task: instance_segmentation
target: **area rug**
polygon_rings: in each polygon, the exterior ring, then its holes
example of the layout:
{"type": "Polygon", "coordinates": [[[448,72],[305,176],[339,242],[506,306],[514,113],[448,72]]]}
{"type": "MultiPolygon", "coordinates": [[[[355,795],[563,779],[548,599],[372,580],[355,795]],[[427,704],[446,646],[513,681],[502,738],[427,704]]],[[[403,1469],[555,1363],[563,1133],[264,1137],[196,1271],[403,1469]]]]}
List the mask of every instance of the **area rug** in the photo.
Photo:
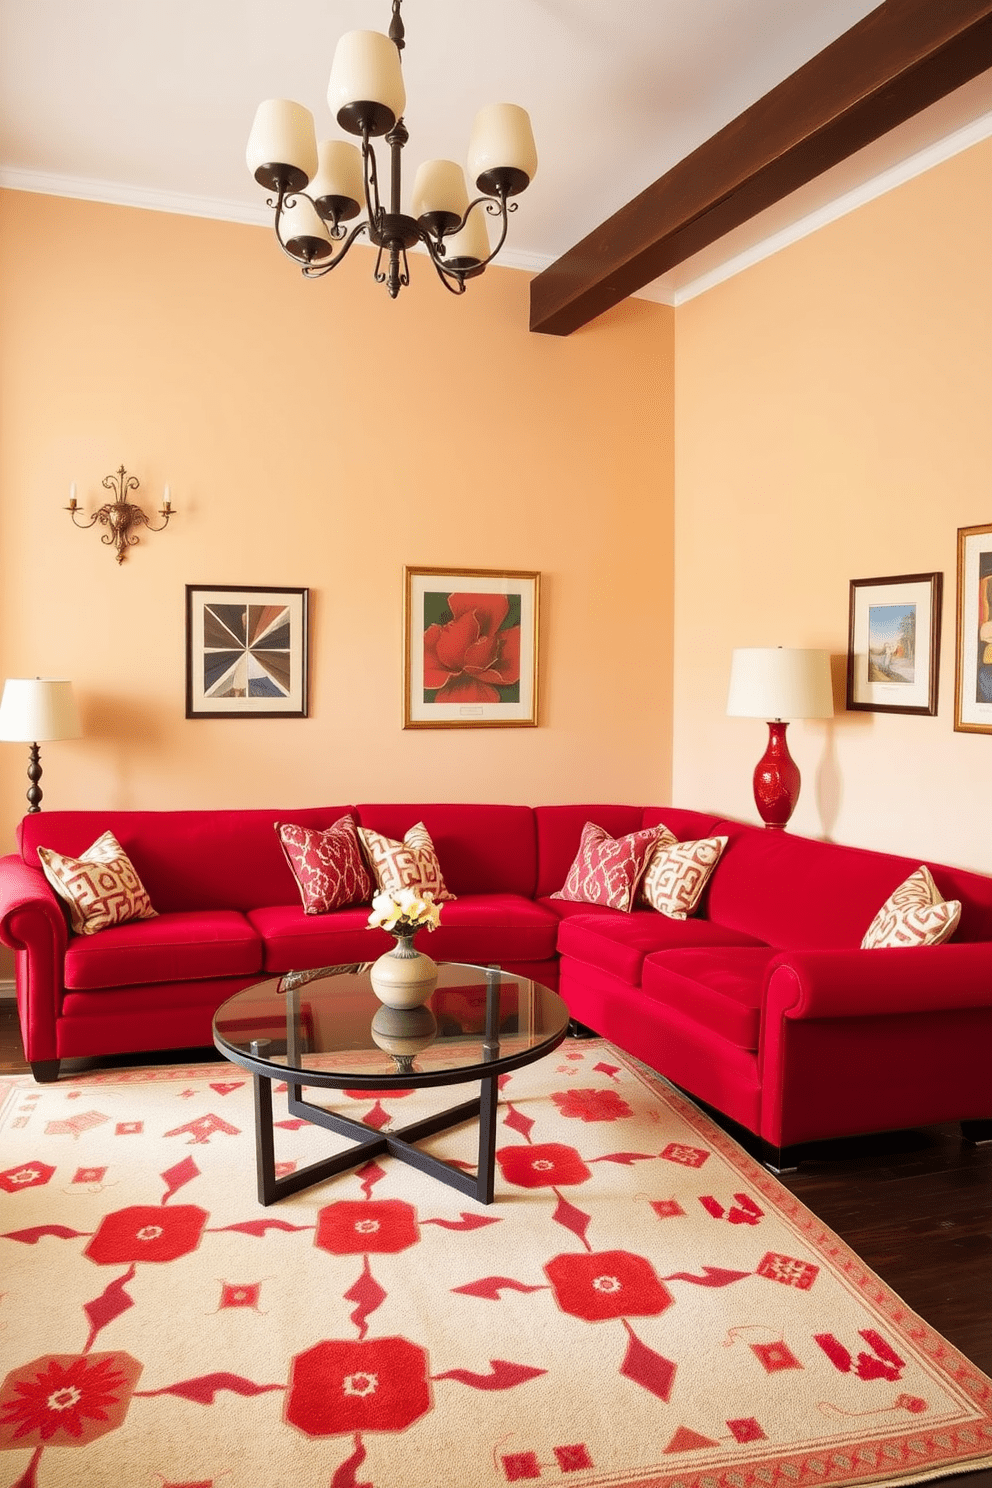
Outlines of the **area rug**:
{"type": "MultiPolygon", "coordinates": [[[[685,1098],[603,1042],[575,1044],[502,1080],[495,1204],[486,1207],[387,1157],[265,1209],[256,1203],[251,1080],[231,1064],[112,1071],[38,1087],[28,1076],[5,1080],[0,1124],[0,1488],[435,1488],[496,1488],[511,1483],[612,1488],[766,1488],[920,1482],[992,1463],[992,1383],[920,1319],[831,1232],[685,1098]]],[[[445,1091],[378,1093],[312,1092],[376,1130],[452,1101],[445,1091]]],[[[286,1115],[285,1095],[277,1095],[277,1160],[282,1173],[326,1155],[341,1140],[286,1115]]],[[[475,1157],[477,1135],[469,1123],[432,1139],[430,1149],[467,1169],[475,1157]]]]}

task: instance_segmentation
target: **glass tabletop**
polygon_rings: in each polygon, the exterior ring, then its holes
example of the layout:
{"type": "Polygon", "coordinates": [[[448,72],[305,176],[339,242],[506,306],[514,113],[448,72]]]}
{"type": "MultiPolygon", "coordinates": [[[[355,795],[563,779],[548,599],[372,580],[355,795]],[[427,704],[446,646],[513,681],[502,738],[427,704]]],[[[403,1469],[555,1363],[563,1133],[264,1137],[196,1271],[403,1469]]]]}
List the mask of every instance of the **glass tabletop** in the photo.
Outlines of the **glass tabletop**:
{"type": "Polygon", "coordinates": [[[297,1071],[306,1077],[301,1083],[339,1087],[358,1082],[369,1089],[457,1083],[515,1068],[551,1051],[564,1038],[570,1014],[557,993],[533,980],[491,968],[459,963],[439,963],[437,986],[424,1006],[411,1009],[386,1008],[374,994],[369,976],[370,962],[291,973],[255,984],[234,995],[219,1008],[214,1019],[214,1043],[223,1054],[246,1068],[283,1079],[297,1071]]]}

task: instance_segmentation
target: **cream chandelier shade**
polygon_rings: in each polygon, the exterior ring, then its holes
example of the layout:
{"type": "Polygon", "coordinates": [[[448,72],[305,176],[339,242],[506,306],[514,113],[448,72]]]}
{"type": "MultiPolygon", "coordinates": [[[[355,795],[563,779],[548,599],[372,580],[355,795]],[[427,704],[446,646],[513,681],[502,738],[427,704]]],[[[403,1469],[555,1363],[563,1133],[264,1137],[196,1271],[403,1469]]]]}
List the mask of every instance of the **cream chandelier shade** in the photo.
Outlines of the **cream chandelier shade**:
{"type": "Polygon", "coordinates": [[[787,720],[832,717],[833,707],[829,652],[824,650],[776,647],[763,648],[738,648],[733,651],[728,699],[726,711],[729,716],[787,720]]]}
{"type": "Polygon", "coordinates": [[[77,738],[82,734],[71,681],[43,678],[7,679],[0,702],[0,740],[32,743],[77,738]]]}
{"type": "Polygon", "coordinates": [[[401,153],[409,138],[403,117],[407,102],[400,58],[406,41],[400,0],[393,0],[389,34],[355,30],[340,37],[333,59],[327,93],[330,115],[338,127],[361,141],[318,140],[314,119],[307,107],[288,99],[268,99],[258,106],[245,157],[253,177],[269,192],[278,244],[311,277],[320,277],[336,267],[363,232],[379,250],[374,276],[394,298],[409,282],[408,249],[422,246],[445,287],[457,294],[497,256],[505,241],[509,216],[517,207],[510,199],[525,190],[537,172],[537,154],[528,112],[514,103],[489,104],[478,111],[467,147],[467,178],[460,164],[441,158],[420,164],[409,203],[403,200],[401,153]],[[384,136],[390,153],[380,195],[379,169],[372,140],[384,136]],[[492,248],[486,224],[491,218],[500,228],[497,244],[492,248]],[[363,212],[367,215],[350,230],[344,226],[363,212]]]}

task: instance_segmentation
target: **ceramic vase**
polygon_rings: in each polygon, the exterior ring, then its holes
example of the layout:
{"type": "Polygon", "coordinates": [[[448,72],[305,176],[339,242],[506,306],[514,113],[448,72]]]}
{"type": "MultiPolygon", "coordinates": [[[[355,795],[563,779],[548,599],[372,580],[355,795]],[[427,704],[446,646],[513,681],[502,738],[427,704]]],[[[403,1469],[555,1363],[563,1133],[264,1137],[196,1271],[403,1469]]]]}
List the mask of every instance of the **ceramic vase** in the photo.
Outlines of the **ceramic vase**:
{"type": "Polygon", "coordinates": [[[370,978],[374,992],[382,1003],[392,1008],[410,1008],[420,1006],[428,1000],[436,985],[438,974],[436,963],[428,956],[417,950],[413,943],[415,931],[403,934],[393,931],[395,942],[393,949],[378,958],[371,968],[370,978]]]}

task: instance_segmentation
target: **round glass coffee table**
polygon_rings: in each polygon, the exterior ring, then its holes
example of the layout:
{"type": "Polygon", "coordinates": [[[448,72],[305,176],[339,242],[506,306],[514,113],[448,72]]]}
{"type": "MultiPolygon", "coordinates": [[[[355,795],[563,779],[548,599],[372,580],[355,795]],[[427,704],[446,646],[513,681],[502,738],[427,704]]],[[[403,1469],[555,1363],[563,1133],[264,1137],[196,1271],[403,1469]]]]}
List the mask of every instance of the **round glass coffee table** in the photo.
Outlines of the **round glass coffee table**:
{"type": "Polygon", "coordinates": [[[253,1073],[258,1197],[263,1206],[383,1155],[392,1156],[486,1204],[494,1200],[496,1117],[499,1076],[553,1052],[566,1035],[570,1013],[559,995],[539,983],[490,967],[441,962],[436,988],[425,1006],[410,1010],[386,1009],[374,994],[367,963],[290,973],[246,988],[223,1003],[214,1016],[214,1043],[223,1056],[253,1073]],[[383,1132],[302,1099],[304,1087],[383,1090],[455,1085],[479,1081],[480,1095],[393,1132],[383,1132]],[[288,1174],[276,1177],[272,1111],[272,1084],[286,1081],[290,1114],[349,1138],[358,1145],[288,1174]],[[414,1145],[420,1140],[471,1119],[479,1120],[478,1173],[471,1175],[414,1145]]]}

